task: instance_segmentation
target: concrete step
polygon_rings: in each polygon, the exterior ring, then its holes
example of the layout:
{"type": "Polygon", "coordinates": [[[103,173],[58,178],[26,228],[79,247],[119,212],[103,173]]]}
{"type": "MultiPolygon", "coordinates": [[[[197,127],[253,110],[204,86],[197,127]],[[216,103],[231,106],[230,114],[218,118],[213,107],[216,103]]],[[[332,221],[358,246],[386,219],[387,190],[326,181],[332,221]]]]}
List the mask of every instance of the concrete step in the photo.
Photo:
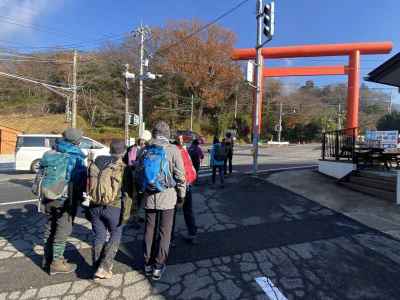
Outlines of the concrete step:
{"type": "Polygon", "coordinates": [[[340,184],[348,188],[359,192],[377,197],[379,199],[395,202],[396,200],[396,193],[391,191],[388,191],[368,186],[362,185],[352,182],[341,182],[340,184]]]}
{"type": "Polygon", "coordinates": [[[371,187],[385,191],[396,192],[396,182],[393,181],[383,180],[381,178],[375,177],[368,177],[354,176],[350,176],[349,178],[349,182],[357,184],[362,186],[371,187]]]}

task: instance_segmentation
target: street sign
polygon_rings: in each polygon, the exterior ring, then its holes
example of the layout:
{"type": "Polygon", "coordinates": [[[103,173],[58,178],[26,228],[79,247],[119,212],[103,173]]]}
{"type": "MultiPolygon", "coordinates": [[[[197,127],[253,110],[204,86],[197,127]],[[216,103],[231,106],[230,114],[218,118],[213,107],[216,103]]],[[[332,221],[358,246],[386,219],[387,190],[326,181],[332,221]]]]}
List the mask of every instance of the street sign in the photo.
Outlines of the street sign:
{"type": "Polygon", "coordinates": [[[251,60],[250,59],[247,63],[246,76],[246,81],[253,83],[254,81],[254,76],[255,62],[251,60]]]}
{"type": "Polygon", "coordinates": [[[130,114],[129,119],[129,124],[134,126],[138,126],[139,124],[139,115],[135,114],[130,114]]]}

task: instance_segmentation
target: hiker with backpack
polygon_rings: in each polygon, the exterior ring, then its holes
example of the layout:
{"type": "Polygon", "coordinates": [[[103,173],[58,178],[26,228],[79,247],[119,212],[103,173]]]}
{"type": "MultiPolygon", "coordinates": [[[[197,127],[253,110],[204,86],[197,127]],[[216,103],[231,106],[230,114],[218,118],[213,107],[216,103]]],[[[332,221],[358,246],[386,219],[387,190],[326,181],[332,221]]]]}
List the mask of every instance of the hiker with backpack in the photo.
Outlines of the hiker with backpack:
{"type": "Polygon", "coordinates": [[[221,187],[225,186],[224,185],[224,164],[226,156],[226,151],[224,146],[221,142],[220,144],[218,137],[214,137],[213,143],[210,154],[210,161],[212,169],[212,183],[215,184],[216,180],[216,173],[218,169],[221,187]]]}
{"type": "MultiPolygon", "coordinates": [[[[186,195],[183,203],[179,203],[176,208],[181,208],[182,206],[184,217],[185,223],[188,231],[188,235],[184,235],[183,237],[188,243],[192,244],[196,244],[197,227],[194,216],[192,201],[192,185],[195,181],[197,177],[197,174],[192,162],[191,158],[183,142],[183,137],[179,135],[176,139],[175,144],[180,151],[182,158],[184,166],[185,171],[186,187],[186,195]]],[[[174,237],[175,221],[174,223],[172,235],[174,237]]],[[[176,211],[175,216],[176,218],[176,211]]]]}
{"type": "Polygon", "coordinates": [[[132,204],[132,200],[134,197],[134,185],[132,173],[123,161],[123,157],[125,153],[125,145],[123,140],[113,140],[110,146],[110,156],[99,156],[89,165],[89,173],[87,193],[90,203],[89,210],[94,236],[94,241],[92,249],[92,258],[95,278],[104,279],[108,279],[112,278],[112,272],[113,262],[118,250],[122,234],[123,224],[127,222],[130,216],[132,204]],[[107,234],[109,234],[109,238],[107,242],[107,234]]]}
{"type": "Polygon", "coordinates": [[[125,155],[124,160],[129,166],[135,167],[139,157],[140,157],[143,150],[146,146],[151,138],[151,133],[147,130],[145,130],[141,136],[140,136],[135,144],[129,147],[128,148],[125,155]]]}
{"type": "Polygon", "coordinates": [[[175,207],[177,203],[183,203],[186,191],[185,173],[182,158],[179,150],[176,146],[169,143],[170,135],[170,129],[167,123],[160,121],[154,125],[152,132],[152,139],[149,146],[147,146],[140,160],[136,174],[136,178],[139,192],[143,194],[145,213],[144,256],[145,263],[144,270],[146,276],[152,276],[152,280],[159,280],[166,269],[166,264],[169,252],[174,216],[175,207]]]}
{"type": "Polygon", "coordinates": [[[72,233],[73,220],[76,214],[76,211],[82,200],[82,196],[85,189],[86,178],[85,155],[78,146],[82,135],[82,130],[71,128],[64,131],[62,139],[57,139],[53,149],[46,152],[43,156],[41,160],[36,182],[40,182],[37,186],[36,192],[39,196],[44,206],[45,212],[48,217],[44,232],[44,254],[42,262],[42,267],[52,275],[60,273],[70,273],[76,271],[76,265],[67,262],[64,258],[64,253],[67,239],[72,233]]]}
{"type": "Polygon", "coordinates": [[[199,147],[199,143],[198,139],[194,139],[188,151],[190,155],[192,162],[197,174],[199,173],[201,162],[204,158],[204,155],[202,150],[200,146],[199,147]]]}

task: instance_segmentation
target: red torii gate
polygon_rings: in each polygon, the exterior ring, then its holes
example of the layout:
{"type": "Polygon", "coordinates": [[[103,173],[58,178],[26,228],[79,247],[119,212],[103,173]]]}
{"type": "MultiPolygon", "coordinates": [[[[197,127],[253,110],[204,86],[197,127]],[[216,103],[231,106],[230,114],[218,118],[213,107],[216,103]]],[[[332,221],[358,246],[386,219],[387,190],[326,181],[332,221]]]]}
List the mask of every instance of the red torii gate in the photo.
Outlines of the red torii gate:
{"type": "MultiPolygon", "coordinates": [[[[348,75],[347,117],[346,128],[354,128],[358,127],[359,100],[360,74],[360,55],[385,54],[390,53],[393,46],[391,42],[372,42],[368,43],[327,44],[317,45],[307,45],[282,47],[262,48],[262,54],[264,59],[273,59],[311,57],[332,56],[349,56],[349,66],[340,65],[332,66],[285,67],[273,68],[264,68],[263,73],[264,77],[304,76],[337,75],[348,75]]],[[[248,60],[255,59],[257,51],[253,48],[247,48],[245,49],[234,49],[232,56],[232,60],[248,60]]],[[[259,121],[261,128],[261,104],[260,102],[259,121]]]]}

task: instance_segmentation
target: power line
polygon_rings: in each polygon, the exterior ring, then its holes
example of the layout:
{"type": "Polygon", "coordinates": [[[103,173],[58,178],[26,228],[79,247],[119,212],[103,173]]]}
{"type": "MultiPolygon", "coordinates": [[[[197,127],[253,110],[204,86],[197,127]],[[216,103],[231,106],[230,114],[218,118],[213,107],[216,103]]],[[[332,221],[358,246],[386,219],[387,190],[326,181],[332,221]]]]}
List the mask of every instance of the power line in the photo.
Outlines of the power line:
{"type": "Polygon", "coordinates": [[[20,79],[18,80],[26,81],[32,83],[39,84],[48,87],[62,90],[66,91],[70,91],[73,89],[65,87],[54,85],[39,81],[34,79],[28,78],[14,74],[4,73],[6,72],[0,72],[0,76],[3,76],[15,79],[20,79]]]}
{"type": "Polygon", "coordinates": [[[27,59],[9,58],[0,58],[0,61],[18,62],[24,62],[41,63],[48,63],[65,64],[72,64],[72,62],[70,61],[51,60],[47,60],[31,59],[27,59]]]}

